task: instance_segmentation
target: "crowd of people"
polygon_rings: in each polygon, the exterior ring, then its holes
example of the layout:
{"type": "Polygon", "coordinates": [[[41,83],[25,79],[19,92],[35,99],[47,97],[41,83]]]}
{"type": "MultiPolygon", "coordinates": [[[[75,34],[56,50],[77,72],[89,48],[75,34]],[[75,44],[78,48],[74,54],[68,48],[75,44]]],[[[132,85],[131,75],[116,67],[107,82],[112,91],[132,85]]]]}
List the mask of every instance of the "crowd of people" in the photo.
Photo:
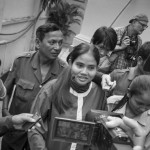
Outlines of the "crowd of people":
{"type": "Polygon", "coordinates": [[[36,31],[35,50],[20,56],[15,59],[13,64],[4,83],[0,80],[0,98],[3,102],[2,110],[3,118],[0,118],[0,135],[3,136],[1,150],[49,150],[53,149],[60,150],[95,150],[98,148],[94,145],[83,145],[76,143],[70,143],[59,141],[53,141],[52,136],[52,131],[55,117],[59,117],[73,119],[80,121],[85,120],[87,114],[91,109],[108,111],[123,114],[124,117],[120,118],[109,116],[106,124],[110,129],[118,126],[125,130],[129,135],[133,141],[134,145],[133,150],[150,150],[150,126],[149,128],[150,118],[150,71],[144,70],[144,66],[147,62],[150,55],[150,41],[143,43],[139,35],[148,27],[148,17],[144,14],[138,14],[129,20],[129,25],[123,27],[115,28],[103,26],[97,29],[94,33],[89,44],[85,43],[81,43],[73,48],[67,57],[66,62],[62,61],[58,56],[61,51],[63,43],[63,33],[57,25],[52,23],[47,23],[38,27],[36,31]],[[26,122],[36,123],[33,118],[33,113],[41,117],[40,121],[28,132],[24,130],[23,125],[26,122]]]}

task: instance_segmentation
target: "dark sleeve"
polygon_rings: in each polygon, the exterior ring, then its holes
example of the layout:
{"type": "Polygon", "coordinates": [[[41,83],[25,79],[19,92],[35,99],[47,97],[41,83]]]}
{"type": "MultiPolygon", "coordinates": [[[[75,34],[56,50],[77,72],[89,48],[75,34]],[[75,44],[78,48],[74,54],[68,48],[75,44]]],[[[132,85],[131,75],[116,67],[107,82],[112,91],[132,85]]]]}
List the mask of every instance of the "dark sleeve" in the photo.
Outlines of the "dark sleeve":
{"type": "Polygon", "coordinates": [[[4,117],[0,118],[0,136],[2,136],[6,133],[12,129],[13,129],[12,116],[6,116],[8,117],[4,117]]]}
{"type": "Polygon", "coordinates": [[[93,83],[94,81],[97,85],[101,86],[102,77],[103,73],[102,72],[98,72],[98,70],[95,77],[94,76],[93,83]]]}
{"type": "Polygon", "coordinates": [[[2,111],[2,115],[5,116],[10,115],[8,110],[8,106],[10,99],[11,96],[13,92],[12,92],[15,86],[16,74],[19,73],[18,66],[19,68],[19,59],[16,59],[14,62],[13,66],[10,70],[8,74],[8,78],[7,76],[5,83],[4,84],[6,88],[7,94],[5,98],[3,100],[2,111]]]}
{"type": "Polygon", "coordinates": [[[40,91],[36,97],[34,101],[30,112],[34,114],[36,113],[42,117],[42,119],[40,121],[41,127],[39,128],[35,127],[37,128],[28,133],[28,138],[31,150],[47,150],[45,141],[48,129],[48,125],[49,117],[51,106],[51,99],[52,89],[51,84],[47,83],[40,91]]]}
{"type": "Polygon", "coordinates": [[[125,72],[124,70],[116,69],[110,73],[111,80],[114,81],[118,81],[122,76],[125,72]]]}

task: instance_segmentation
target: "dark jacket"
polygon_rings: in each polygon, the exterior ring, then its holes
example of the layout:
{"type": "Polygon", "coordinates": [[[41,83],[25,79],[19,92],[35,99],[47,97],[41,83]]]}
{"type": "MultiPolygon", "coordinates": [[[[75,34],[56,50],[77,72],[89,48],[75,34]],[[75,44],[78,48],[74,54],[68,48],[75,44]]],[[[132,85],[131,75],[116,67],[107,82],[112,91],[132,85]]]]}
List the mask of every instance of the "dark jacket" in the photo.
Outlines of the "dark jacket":
{"type": "MultiPolygon", "coordinates": [[[[51,103],[53,91],[53,86],[55,83],[54,79],[45,85],[38,94],[32,106],[31,113],[35,113],[35,112],[42,116],[44,116],[41,122],[41,128],[37,129],[38,130],[33,130],[29,133],[28,134],[29,141],[31,150],[70,150],[71,144],[71,143],[62,142],[58,141],[52,141],[52,133],[54,125],[53,126],[54,118],[56,117],[60,117],[73,119],[77,119],[78,113],[77,114],[78,105],[78,101],[79,103],[78,97],[70,93],[70,98],[73,103],[73,106],[67,110],[63,111],[65,112],[61,114],[59,114],[54,104],[52,103],[51,103]],[[46,115],[47,113],[48,115],[47,119],[44,119],[46,115]]],[[[84,97],[83,97],[82,116],[82,120],[85,120],[85,117],[88,111],[92,109],[102,109],[103,104],[105,99],[105,94],[103,90],[94,83],[92,83],[92,87],[89,93],[84,97]]],[[[77,149],[80,150],[88,150],[92,147],[88,146],[77,144],[77,149]]]]}

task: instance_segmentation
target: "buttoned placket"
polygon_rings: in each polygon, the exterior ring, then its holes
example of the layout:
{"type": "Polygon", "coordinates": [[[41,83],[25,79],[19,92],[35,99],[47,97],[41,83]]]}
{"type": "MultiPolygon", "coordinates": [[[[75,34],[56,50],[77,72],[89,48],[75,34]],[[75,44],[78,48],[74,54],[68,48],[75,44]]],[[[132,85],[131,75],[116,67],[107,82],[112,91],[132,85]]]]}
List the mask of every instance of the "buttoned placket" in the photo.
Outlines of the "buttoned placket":
{"type": "MultiPolygon", "coordinates": [[[[82,112],[83,102],[83,98],[88,95],[91,90],[92,86],[92,81],[91,83],[88,90],[86,92],[82,93],[78,93],[71,88],[70,89],[70,93],[73,94],[73,95],[78,97],[77,102],[77,111],[76,120],[80,120],[81,122],[82,118],[82,112]]],[[[77,143],[72,143],[71,146],[70,150],[75,150],[77,145],[77,143]]]]}

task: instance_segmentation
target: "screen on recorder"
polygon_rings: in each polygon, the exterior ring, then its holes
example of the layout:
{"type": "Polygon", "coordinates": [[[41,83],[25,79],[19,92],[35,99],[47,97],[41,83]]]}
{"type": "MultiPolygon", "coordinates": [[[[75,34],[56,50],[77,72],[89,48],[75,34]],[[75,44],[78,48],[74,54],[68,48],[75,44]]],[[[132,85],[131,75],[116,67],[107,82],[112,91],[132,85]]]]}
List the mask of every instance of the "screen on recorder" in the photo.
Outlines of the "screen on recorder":
{"type": "Polygon", "coordinates": [[[87,141],[88,139],[90,129],[90,125],[88,124],[82,124],[78,122],[71,122],[60,120],[57,123],[57,129],[55,135],[56,133],[56,137],[68,138],[71,139],[78,140],[87,141]]]}

